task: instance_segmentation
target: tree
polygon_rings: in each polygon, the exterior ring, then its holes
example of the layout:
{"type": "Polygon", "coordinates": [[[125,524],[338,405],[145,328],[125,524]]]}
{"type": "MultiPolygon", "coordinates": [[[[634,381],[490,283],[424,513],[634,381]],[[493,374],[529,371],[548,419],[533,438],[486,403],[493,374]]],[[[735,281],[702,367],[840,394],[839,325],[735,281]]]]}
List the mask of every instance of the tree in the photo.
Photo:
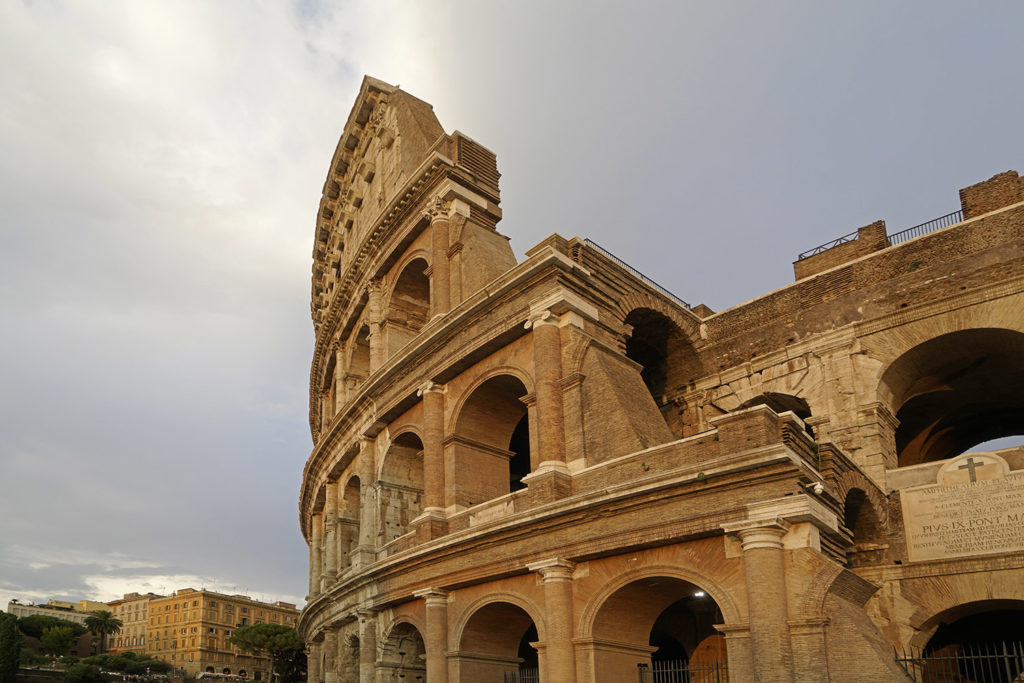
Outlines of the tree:
{"type": "Polygon", "coordinates": [[[70,648],[75,638],[74,632],[72,628],[61,626],[53,626],[45,628],[40,639],[40,645],[42,650],[47,653],[57,656],[63,656],[70,648]]]}
{"type": "Polygon", "coordinates": [[[17,625],[18,619],[13,615],[0,612],[0,683],[14,683],[19,669],[20,650],[22,645],[22,638],[17,625]]]}
{"type": "Polygon", "coordinates": [[[77,638],[86,632],[85,627],[80,624],[46,615],[30,615],[32,616],[23,617],[18,620],[18,626],[22,633],[30,637],[37,638],[41,638],[44,630],[51,627],[58,626],[71,629],[74,638],[77,638]]]}
{"type": "Polygon", "coordinates": [[[109,677],[103,674],[98,666],[80,663],[69,667],[64,674],[64,679],[65,683],[105,683],[109,681],[109,677]]]}
{"type": "Polygon", "coordinates": [[[102,610],[97,610],[90,613],[90,616],[85,619],[85,628],[95,636],[99,641],[97,652],[102,654],[104,647],[105,636],[118,633],[123,625],[121,620],[115,617],[110,611],[102,610]]]}
{"type": "Polygon", "coordinates": [[[305,645],[294,628],[275,624],[256,624],[237,628],[228,641],[243,650],[258,656],[267,656],[271,661],[268,679],[270,683],[274,683],[274,672],[276,667],[289,674],[296,668],[294,664],[300,658],[304,658],[305,645]]]}

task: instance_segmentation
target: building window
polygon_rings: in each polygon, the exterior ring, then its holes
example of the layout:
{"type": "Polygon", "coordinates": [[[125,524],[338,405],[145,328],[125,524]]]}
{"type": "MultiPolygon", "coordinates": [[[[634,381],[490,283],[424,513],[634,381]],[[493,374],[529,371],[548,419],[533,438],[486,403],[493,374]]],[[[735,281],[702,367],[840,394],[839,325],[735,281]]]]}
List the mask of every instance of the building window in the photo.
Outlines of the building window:
{"type": "Polygon", "coordinates": [[[247,607],[243,607],[242,606],[241,611],[244,614],[248,612],[247,607]]]}
{"type": "Polygon", "coordinates": [[[214,601],[210,601],[209,605],[212,609],[213,608],[217,606],[217,603],[214,601]]]}
{"type": "Polygon", "coordinates": [[[241,620],[241,625],[244,626],[248,625],[248,619],[244,617],[241,620]]]}

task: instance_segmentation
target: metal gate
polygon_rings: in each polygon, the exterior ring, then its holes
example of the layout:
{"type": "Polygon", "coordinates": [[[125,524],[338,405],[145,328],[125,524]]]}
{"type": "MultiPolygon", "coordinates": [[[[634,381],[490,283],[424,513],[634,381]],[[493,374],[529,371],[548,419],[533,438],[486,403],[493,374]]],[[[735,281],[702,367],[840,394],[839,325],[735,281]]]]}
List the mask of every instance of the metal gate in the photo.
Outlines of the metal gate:
{"type": "Polygon", "coordinates": [[[895,652],[895,659],[915,683],[1016,683],[1024,680],[1024,646],[1019,642],[1003,642],[999,643],[971,643],[926,653],[914,651],[895,652]]]}
{"type": "Polygon", "coordinates": [[[506,672],[504,675],[504,683],[539,683],[540,679],[539,674],[539,668],[522,667],[517,672],[506,672]]]}
{"type": "Polygon", "coordinates": [[[691,664],[685,660],[654,661],[651,665],[643,664],[638,664],[638,683],[728,683],[727,665],[723,662],[713,661],[703,661],[698,664],[691,664]]]}

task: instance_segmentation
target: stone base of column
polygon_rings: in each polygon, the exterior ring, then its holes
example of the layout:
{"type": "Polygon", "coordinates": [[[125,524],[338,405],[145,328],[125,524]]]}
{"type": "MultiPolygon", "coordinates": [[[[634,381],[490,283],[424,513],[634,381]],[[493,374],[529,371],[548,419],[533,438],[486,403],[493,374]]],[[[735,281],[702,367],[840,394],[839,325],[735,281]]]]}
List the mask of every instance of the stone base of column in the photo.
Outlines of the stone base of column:
{"type": "Polygon", "coordinates": [[[350,555],[352,568],[364,567],[376,561],[376,552],[374,548],[370,546],[360,545],[351,551],[350,555]]]}
{"type": "Polygon", "coordinates": [[[536,471],[525,476],[521,479],[527,486],[530,507],[534,507],[566,498],[572,493],[571,475],[564,463],[547,461],[541,464],[536,471]]]}
{"type": "Polygon", "coordinates": [[[427,508],[417,517],[410,522],[410,527],[415,533],[416,543],[419,544],[444,536],[448,533],[448,523],[443,511],[438,508],[427,508]]]}

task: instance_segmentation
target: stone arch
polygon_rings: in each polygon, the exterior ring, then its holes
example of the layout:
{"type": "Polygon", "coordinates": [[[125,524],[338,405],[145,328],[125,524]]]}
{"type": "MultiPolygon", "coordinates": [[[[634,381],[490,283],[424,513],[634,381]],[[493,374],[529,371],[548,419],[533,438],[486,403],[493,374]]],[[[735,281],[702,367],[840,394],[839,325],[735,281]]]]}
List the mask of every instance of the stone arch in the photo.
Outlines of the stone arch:
{"type": "Polygon", "coordinates": [[[359,543],[361,499],[363,494],[360,478],[354,474],[350,474],[346,480],[343,486],[339,486],[338,515],[336,522],[337,526],[337,545],[338,559],[337,564],[339,572],[351,566],[353,553],[359,543]]]}
{"type": "Polygon", "coordinates": [[[533,378],[528,372],[517,366],[502,365],[490,368],[479,374],[455,401],[447,429],[449,433],[454,431],[456,423],[465,403],[479,387],[492,378],[504,375],[509,375],[519,380],[526,388],[528,394],[534,393],[533,378]]]}
{"type": "Polygon", "coordinates": [[[452,424],[445,448],[454,462],[456,505],[470,506],[493,499],[524,487],[523,478],[536,467],[536,454],[531,447],[530,435],[537,432],[532,422],[534,418],[525,401],[530,393],[521,371],[507,368],[496,368],[478,378],[461,396],[452,412],[452,424]]]}
{"type": "Polygon", "coordinates": [[[684,581],[703,590],[712,598],[722,611],[724,623],[739,623],[745,618],[726,588],[706,574],[681,566],[656,564],[623,572],[610,581],[590,599],[580,614],[578,622],[578,631],[582,637],[593,637],[594,622],[598,612],[607,599],[623,587],[640,580],[658,577],[662,577],[684,581]]]}
{"type": "Polygon", "coordinates": [[[421,513],[424,490],[423,440],[415,431],[408,429],[397,434],[392,440],[382,461],[376,486],[377,492],[377,502],[380,508],[379,517],[378,544],[384,545],[408,532],[410,522],[421,513]]]}
{"type": "Polygon", "coordinates": [[[658,312],[673,322],[684,334],[691,343],[696,343],[700,338],[700,324],[698,320],[692,319],[680,312],[679,308],[669,304],[663,300],[642,292],[631,292],[617,300],[612,312],[619,325],[626,325],[626,319],[632,311],[643,308],[658,312]]]}
{"type": "Polygon", "coordinates": [[[376,664],[377,680],[411,683],[426,681],[426,652],[422,629],[418,627],[410,620],[400,618],[392,624],[382,642],[379,658],[376,664]]]}
{"type": "Polygon", "coordinates": [[[532,609],[530,603],[518,596],[505,593],[486,596],[466,609],[460,617],[456,631],[457,666],[458,672],[457,680],[461,683],[503,683],[508,675],[518,673],[523,666],[534,669],[539,666],[539,656],[533,644],[540,640],[543,629],[538,620],[539,610],[532,609]]]}
{"type": "Polygon", "coordinates": [[[907,466],[954,457],[983,442],[1000,437],[1024,434],[1024,333],[1012,329],[987,327],[963,329],[939,334],[910,346],[889,363],[879,377],[877,393],[880,401],[889,408],[898,422],[894,435],[898,466],[907,466]]]}
{"type": "MultiPolygon", "coordinates": [[[[1005,616],[1007,613],[1015,615],[1016,636],[1009,633],[998,639],[1013,641],[1024,640],[1024,599],[1016,598],[988,598],[968,601],[942,609],[934,613],[919,625],[918,631],[911,639],[910,645],[914,648],[920,650],[932,649],[937,650],[947,647],[951,641],[956,641],[956,635],[948,632],[943,639],[943,627],[965,622],[972,622],[971,629],[981,629],[985,628],[986,615],[990,620],[993,615],[1000,613],[1005,616]]],[[[980,640],[986,640],[990,634],[984,633],[969,634],[980,640]]]]}
{"type": "Polygon", "coordinates": [[[520,594],[506,591],[489,593],[473,601],[460,611],[459,615],[454,621],[453,635],[456,643],[461,642],[466,626],[472,615],[490,603],[501,602],[512,604],[520,608],[529,615],[537,626],[539,637],[543,640],[546,631],[543,619],[543,610],[540,605],[520,594]]]}
{"type": "Polygon", "coordinates": [[[416,250],[406,255],[393,272],[397,274],[391,287],[385,304],[383,328],[386,340],[387,355],[390,357],[415,337],[430,318],[432,301],[431,296],[430,279],[427,273],[429,266],[429,256],[421,250],[416,250]]]}

